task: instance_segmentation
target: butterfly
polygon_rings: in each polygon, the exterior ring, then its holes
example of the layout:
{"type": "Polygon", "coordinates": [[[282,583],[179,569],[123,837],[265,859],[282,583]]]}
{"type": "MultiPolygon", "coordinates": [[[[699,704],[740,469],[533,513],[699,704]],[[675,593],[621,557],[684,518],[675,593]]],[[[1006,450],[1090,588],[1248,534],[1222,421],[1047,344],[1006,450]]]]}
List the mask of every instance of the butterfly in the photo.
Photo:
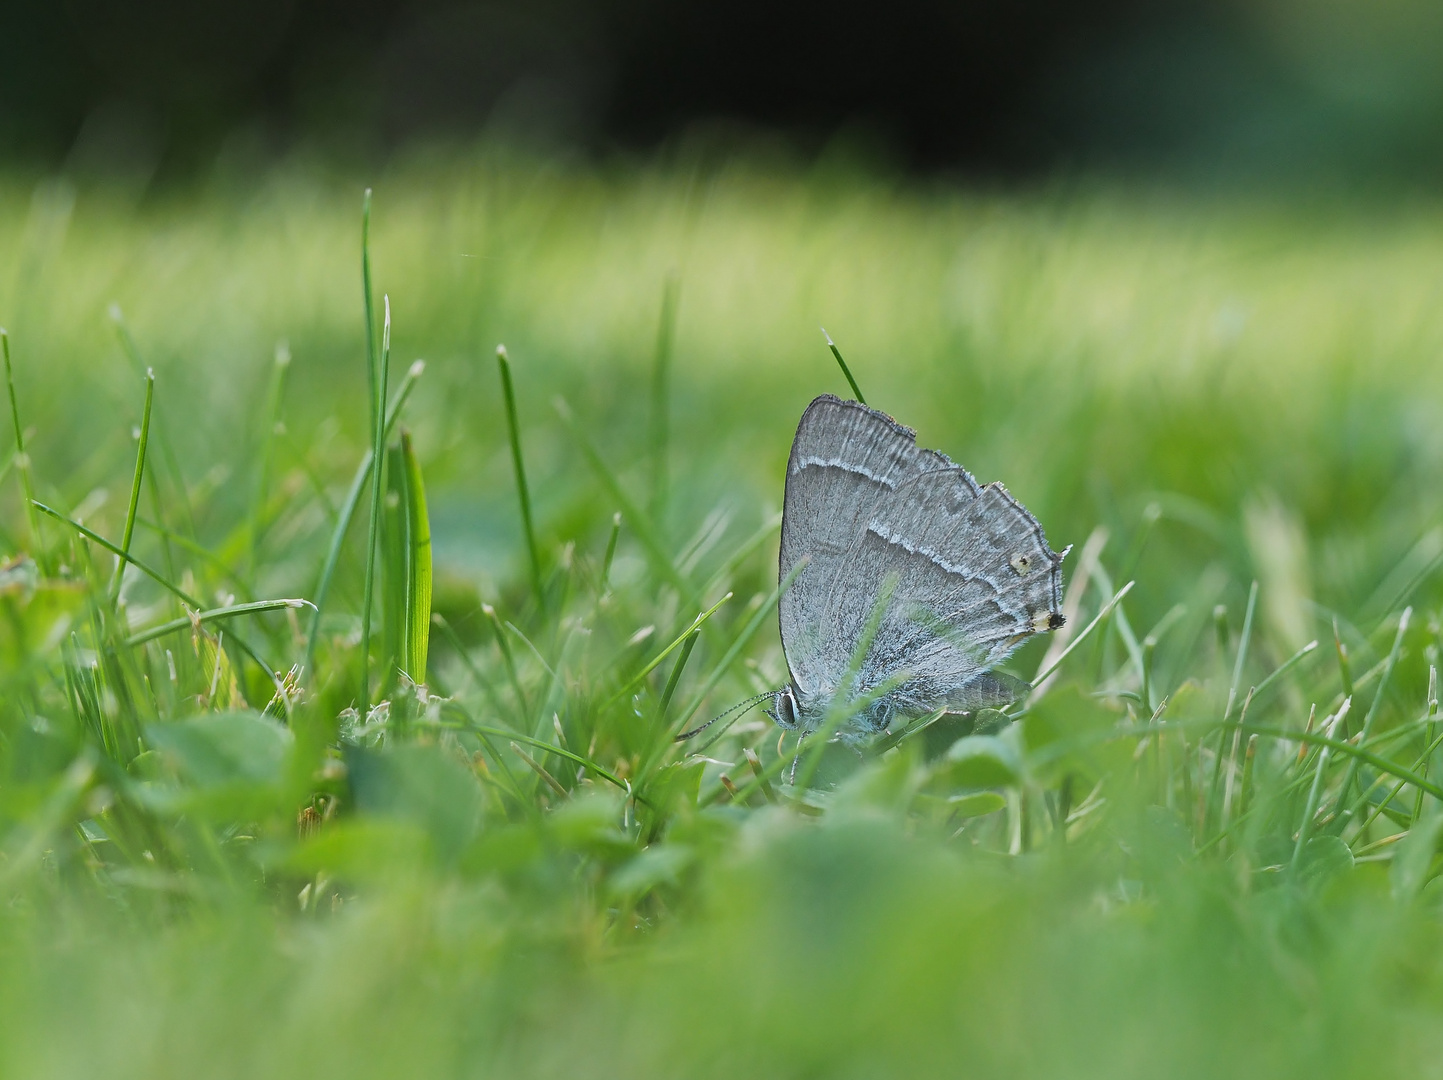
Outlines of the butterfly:
{"type": "Polygon", "coordinates": [[[1029,637],[1061,627],[1062,554],[1052,551],[1037,520],[999,483],[982,486],[941,452],[918,447],[913,430],[861,403],[823,394],[811,402],[800,419],[787,466],[780,549],[780,633],[791,681],[770,695],[769,715],[783,728],[806,734],[822,728],[834,707],[849,713],[840,733],[857,737],[883,732],[900,719],[1007,704],[1028,688],[1023,682],[991,671],[1029,637]]]}

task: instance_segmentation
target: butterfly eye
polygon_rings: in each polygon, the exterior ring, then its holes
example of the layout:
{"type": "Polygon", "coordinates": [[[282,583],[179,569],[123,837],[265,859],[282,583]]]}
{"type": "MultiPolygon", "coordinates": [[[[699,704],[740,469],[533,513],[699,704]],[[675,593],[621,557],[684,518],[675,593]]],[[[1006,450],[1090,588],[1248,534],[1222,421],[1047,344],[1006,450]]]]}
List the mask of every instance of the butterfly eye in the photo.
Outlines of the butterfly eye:
{"type": "Polygon", "coordinates": [[[1030,557],[1022,553],[1016,553],[1011,556],[1010,563],[1019,576],[1024,576],[1030,571],[1031,565],[1031,561],[1030,557]]]}

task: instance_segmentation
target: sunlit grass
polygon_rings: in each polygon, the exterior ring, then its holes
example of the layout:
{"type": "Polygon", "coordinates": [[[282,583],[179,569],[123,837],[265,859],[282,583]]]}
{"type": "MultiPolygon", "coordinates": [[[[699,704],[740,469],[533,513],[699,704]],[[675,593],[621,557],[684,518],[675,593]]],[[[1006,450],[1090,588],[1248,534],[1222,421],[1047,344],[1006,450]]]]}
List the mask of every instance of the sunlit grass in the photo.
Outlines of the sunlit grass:
{"type": "Polygon", "coordinates": [[[491,153],[398,165],[375,181],[364,272],[360,185],[294,164],[235,187],[160,193],[136,206],[56,182],[0,184],[0,301],[10,345],[0,513],[0,1062],[14,1074],[587,1075],[1117,1075],[1322,1074],[1427,1068],[1439,1051],[1437,685],[1443,472],[1437,210],[1200,200],[1113,188],[990,195],[728,164],[596,170],[491,153]],[[805,401],[854,379],[870,401],[1028,504],[1069,557],[1065,631],[1028,644],[1007,666],[1039,689],[1010,708],[897,731],[865,749],[786,738],[757,714],[733,715],[681,743],[673,736],[787,677],[775,630],[777,514],[786,449],[805,401]]]}

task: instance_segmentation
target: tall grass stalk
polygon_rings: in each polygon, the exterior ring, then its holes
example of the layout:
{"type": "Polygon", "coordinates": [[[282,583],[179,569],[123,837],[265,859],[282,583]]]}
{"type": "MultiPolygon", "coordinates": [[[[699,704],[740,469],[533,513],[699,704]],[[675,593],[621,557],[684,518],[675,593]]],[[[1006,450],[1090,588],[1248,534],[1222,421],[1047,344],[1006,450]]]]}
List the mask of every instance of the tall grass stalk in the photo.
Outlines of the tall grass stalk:
{"type": "Polygon", "coordinates": [[[824,327],[820,328],[828,347],[845,378],[856,400],[863,405],[867,404],[865,399],[854,377],[836,345],[824,327]]]}
{"type": "Polygon", "coordinates": [[[26,512],[32,550],[39,563],[44,566],[46,561],[34,501],[34,493],[30,459],[26,453],[24,429],[21,424],[17,395],[13,375],[9,335],[4,328],[0,328],[0,351],[3,355],[7,391],[13,428],[15,447],[14,461],[20,484],[26,512]]]}
{"type": "Polygon", "coordinates": [[[545,600],[539,549],[535,534],[530,493],[527,483],[520,440],[519,425],[514,389],[508,354],[503,344],[496,347],[496,356],[502,391],[524,538],[526,545],[533,592],[538,608],[545,609],[545,600]]]}
{"type": "Polygon", "coordinates": [[[117,561],[110,589],[110,599],[112,606],[118,601],[127,556],[132,542],[145,469],[150,432],[155,380],[153,370],[148,370],[146,374],[146,388],[142,418],[138,433],[136,458],[120,547],[123,554],[117,561]]]}
{"type": "Polygon", "coordinates": [[[671,375],[680,285],[679,276],[674,272],[667,275],[663,288],[662,302],[653,361],[651,397],[650,459],[651,479],[650,520],[665,532],[666,508],[668,496],[668,468],[670,425],[669,420],[671,375]]]}
{"type": "Polygon", "coordinates": [[[370,650],[375,571],[381,518],[385,443],[386,438],[384,401],[387,390],[389,366],[391,322],[389,299],[387,295],[384,299],[384,317],[379,371],[376,387],[378,398],[373,410],[376,420],[371,451],[371,494],[368,534],[364,567],[364,584],[362,610],[361,660],[362,674],[360,700],[361,714],[365,715],[370,709],[370,650]]]}

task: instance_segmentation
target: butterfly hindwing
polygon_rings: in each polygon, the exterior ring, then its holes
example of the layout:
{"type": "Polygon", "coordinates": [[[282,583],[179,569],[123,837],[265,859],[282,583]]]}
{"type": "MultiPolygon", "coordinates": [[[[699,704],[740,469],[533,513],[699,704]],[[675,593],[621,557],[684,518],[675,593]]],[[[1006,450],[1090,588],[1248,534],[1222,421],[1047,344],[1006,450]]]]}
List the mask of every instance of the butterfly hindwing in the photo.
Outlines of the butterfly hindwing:
{"type": "Polygon", "coordinates": [[[998,484],[979,488],[964,470],[956,468],[928,473],[901,486],[886,505],[880,505],[856,543],[858,577],[892,573],[897,579],[883,628],[869,650],[868,668],[882,678],[903,670],[910,674],[909,691],[921,707],[939,706],[957,690],[1003,660],[1026,636],[1061,626],[1061,556],[1051,551],[1035,519],[998,484]]]}
{"type": "Polygon", "coordinates": [[[781,573],[784,578],[803,557],[808,561],[781,602],[781,635],[794,682],[803,697],[837,690],[887,581],[891,593],[860,667],[857,690],[875,687],[905,671],[908,680],[897,692],[898,703],[913,711],[995,699],[998,692],[985,673],[1028,635],[1060,626],[1061,557],[1050,549],[1036,520],[998,484],[980,488],[969,474],[938,452],[917,448],[913,432],[867,406],[826,396],[816,399],[803,415],[789,461],[781,547],[781,573]]]}

